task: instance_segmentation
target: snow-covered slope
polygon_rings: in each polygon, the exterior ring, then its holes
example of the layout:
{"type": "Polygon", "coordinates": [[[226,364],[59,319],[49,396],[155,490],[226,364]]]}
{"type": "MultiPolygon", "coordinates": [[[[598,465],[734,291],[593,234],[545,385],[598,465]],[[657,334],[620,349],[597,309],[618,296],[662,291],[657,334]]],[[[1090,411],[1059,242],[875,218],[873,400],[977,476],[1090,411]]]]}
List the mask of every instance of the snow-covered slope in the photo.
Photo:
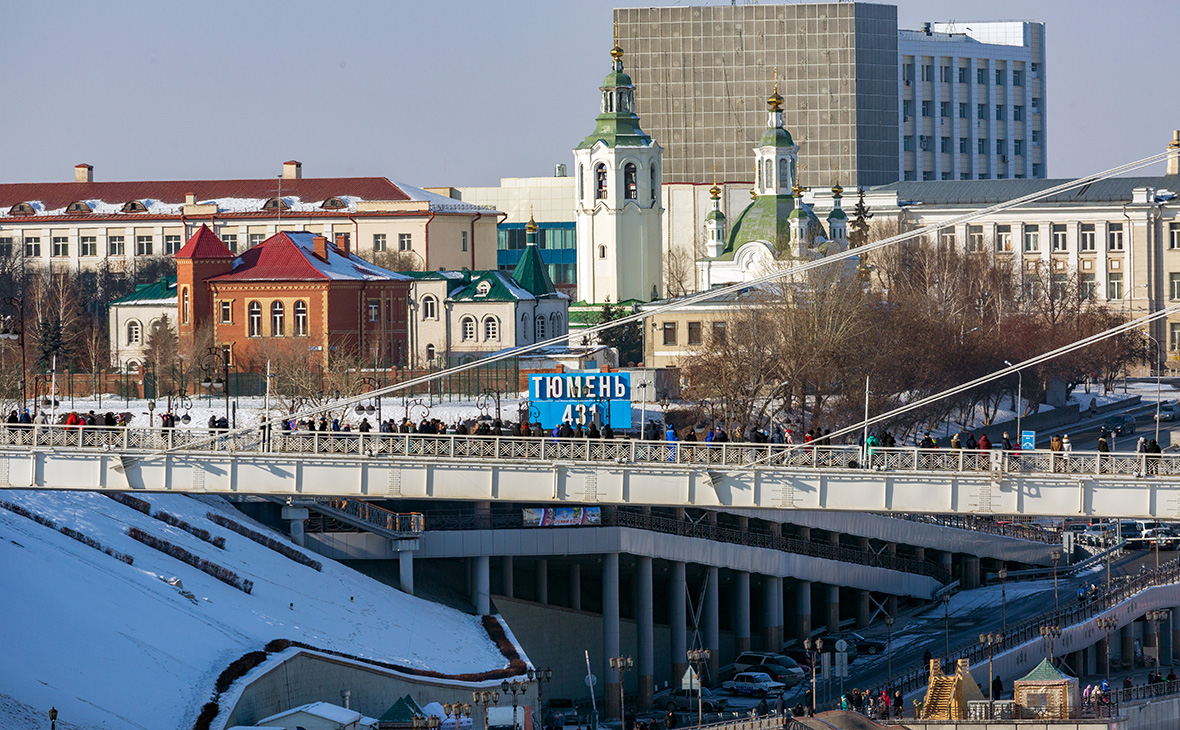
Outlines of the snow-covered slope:
{"type": "Polygon", "coordinates": [[[26,708],[59,708],[62,727],[111,728],[188,728],[210,695],[216,676],[233,660],[279,637],[362,657],[449,674],[490,671],[508,664],[475,617],[397,591],[325,558],[320,573],[205,518],[207,512],[217,512],[283,541],[283,537],[249,520],[222,501],[171,495],[145,496],[155,510],[164,510],[227,541],[223,551],[192,535],[99,494],[0,490],[0,498],[88,535],[106,546],[135,557],[132,566],[0,506],[0,626],[5,626],[0,647],[0,728],[27,727],[26,708]],[[245,593],[127,536],[132,525],[253,580],[252,594],[245,593]],[[166,580],[178,577],[195,602],[166,580]]]}

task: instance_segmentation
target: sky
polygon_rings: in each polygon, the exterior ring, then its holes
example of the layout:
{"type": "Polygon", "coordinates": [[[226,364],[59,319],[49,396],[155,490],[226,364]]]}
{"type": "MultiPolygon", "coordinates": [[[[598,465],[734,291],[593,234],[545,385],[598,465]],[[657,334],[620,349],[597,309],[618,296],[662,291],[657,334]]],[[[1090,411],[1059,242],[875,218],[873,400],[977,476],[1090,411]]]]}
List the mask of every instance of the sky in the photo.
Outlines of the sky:
{"type": "MultiPolygon", "coordinates": [[[[554,163],[572,161],[571,148],[594,127],[601,79],[609,67],[612,7],[664,4],[629,0],[369,1],[347,2],[205,0],[199,3],[53,1],[37,5],[39,12],[7,13],[0,51],[0,71],[8,82],[0,159],[0,182],[69,181],[76,163],[94,164],[96,180],[260,178],[278,175],[284,160],[299,159],[307,177],[382,176],[420,186],[496,185],[500,177],[550,176],[554,163]]],[[[1180,49],[1173,36],[1180,23],[1180,1],[1128,0],[1116,4],[1091,0],[898,0],[899,27],[917,29],[923,21],[1033,20],[1047,23],[1048,173],[1054,177],[1074,177],[1161,152],[1180,123],[1180,94],[1176,94],[1180,49]]],[[[1139,174],[1161,174],[1161,164],[1139,174]]]]}

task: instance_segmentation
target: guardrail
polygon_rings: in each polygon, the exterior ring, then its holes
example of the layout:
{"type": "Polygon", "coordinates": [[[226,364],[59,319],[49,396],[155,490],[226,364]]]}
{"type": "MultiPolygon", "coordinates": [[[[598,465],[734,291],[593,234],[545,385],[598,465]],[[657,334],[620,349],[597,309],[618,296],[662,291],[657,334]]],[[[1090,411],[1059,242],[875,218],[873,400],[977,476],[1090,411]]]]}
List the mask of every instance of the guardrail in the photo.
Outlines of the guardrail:
{"type": "Polygon", "coordinates": [[[917,522],[1004,536],[1051,544],[1061,544],[1061,531],[1058,529],[1023,523],[997,521],[993,518],[971,515],[933,515],[909,513],[891,513],[891,517],[917,522]]]}
{"type": "Polygon", "coordinates": [[[397,513],[362,500],[339,498],[319,498],[311,501],[316,505],[347,514],[369,525],[390,532],[412,535],[425,532],[425,517],[420,513],[397,513]]]}
{"type": "MultiPolygon", "coordinates": [[[[596,462],[663,464],[695,467],[861,469],[862,449],[854,445],[793,447],[771,444],[676,442],[535,437],[407,434],[252,430],[248,431],[223,431],[194,428],[143,429],[97,426],[7,425],[0,429],[0,446],[149,451],[180,450],[258,452],[342,456],[596,462]]],[[[874,448],[869,455],[868,468],[874,471],[1068,475],[1081,476],[1180,476],[1180,454],[1154,454],[1079,452],[920,449],[915,447],[874,448]]]]}

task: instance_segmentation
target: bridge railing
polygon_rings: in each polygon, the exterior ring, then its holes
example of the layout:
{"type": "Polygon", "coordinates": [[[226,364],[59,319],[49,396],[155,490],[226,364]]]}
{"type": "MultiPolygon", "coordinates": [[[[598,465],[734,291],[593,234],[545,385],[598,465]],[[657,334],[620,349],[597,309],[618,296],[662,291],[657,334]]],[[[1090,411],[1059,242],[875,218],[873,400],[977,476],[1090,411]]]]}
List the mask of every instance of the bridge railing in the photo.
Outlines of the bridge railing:
{"type": "Polygon", "coordinates": [[[862,448],[854,445],[812,445],[791,447],[777,444],[679,442],[575,438],[301,431],[291,432],[259,428],[243,432],[201,428],[135,428],[92,426],[4,425],[0,430],[0,446],[90,449],[245,451],[373,457],[419,457],[529,461],[573,461],[685,465],[705,467],[751,467],[845,469],[868,468],[875,471],[1091,475],[1180,476],[1180,454],[1155,454],[947,449],[922,449],[914,447],[871,448],[865,464],[862,448]]]}
{"type": "Polygon", "coordinates": [[[373,526],[389,532],[412,534],[419,534],[425,531],[425,519],[422,513],[398,513],[362,500],[343,498],[321,498],[313,501],[324,507],[342,512],[373,526]]]}

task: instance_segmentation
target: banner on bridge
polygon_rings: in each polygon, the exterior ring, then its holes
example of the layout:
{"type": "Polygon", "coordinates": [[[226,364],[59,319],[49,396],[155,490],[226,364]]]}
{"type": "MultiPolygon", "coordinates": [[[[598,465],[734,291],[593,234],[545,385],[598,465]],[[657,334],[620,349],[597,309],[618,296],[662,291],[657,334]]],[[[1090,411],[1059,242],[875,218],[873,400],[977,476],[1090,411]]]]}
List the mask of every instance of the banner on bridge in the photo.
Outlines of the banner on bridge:
{"type": "Polygon", "coordinates": [[[536,374],[530,375],[529,400],[533,410],[531,417],[538,420],[543,428],[550,429],[567,421],[573,426],[580,424],[585,427],[594,422],[600,427],[609,424],[614,430],[628,429],[632,426],[631,407],[632,398],[630,373],[577,372],[536,374]]]}
{"type": "Polygon", "coordinates": [[[561,507],[559,508],[527,508],[523,510],[523,525],[527,527],[594,526],[601,525],[601,507],[561,507]]]}

